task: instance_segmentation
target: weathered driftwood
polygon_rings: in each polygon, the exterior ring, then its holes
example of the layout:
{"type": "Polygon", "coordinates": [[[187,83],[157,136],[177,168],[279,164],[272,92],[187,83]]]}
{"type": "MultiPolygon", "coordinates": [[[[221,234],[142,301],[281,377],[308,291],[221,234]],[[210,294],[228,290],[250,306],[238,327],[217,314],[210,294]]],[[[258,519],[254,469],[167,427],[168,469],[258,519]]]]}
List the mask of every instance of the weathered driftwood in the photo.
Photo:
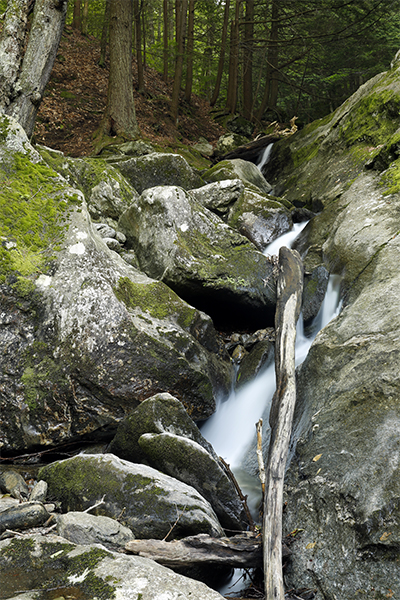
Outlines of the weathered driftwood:
{"type": "MultiPolygon", "coordinates": [[[[146,558],[150,558],[158,563],[170,568],[187,567],[202,564],[224,565],[239,568],[253,568],[262,566],[262,538],[249,533],[231,537],[213,538],[206,534],[200,534],[182,539],[169,542],[162,540],[133,540],[127,543],[125,547],[127,551],[146,558]]],[[[287,556],[291,553],[285,545],[282,550],[282,556],[287,556]]]]}
{"type": "Polygon", "coordinates": [[[284,247],[279,252],[279,274],[277,284],[277,303],[275,321],[276,330],[275,363],[277,387],[272,403],[270,415],[271,438],[267,465],[266,488],[264,500],[263,536],[265,596],[266,600],[285,600],[282,571],[282,518],[283,486],[296,397],[295,368],[295,350],[296,324],[300,313],[303,282],[303,269],[299,254],[284,247]]]}
{"type": "Polygon", "coordinates": [[[218,158],[218,161],[234,159],[238,158],[252,162],[257,162],[260,154],[265,147],[274,142],[278,140],[281,136],[277,132],[272,134],[266,135],[239,147],[234,150],[229,152],[223,156],[218,158]]]}

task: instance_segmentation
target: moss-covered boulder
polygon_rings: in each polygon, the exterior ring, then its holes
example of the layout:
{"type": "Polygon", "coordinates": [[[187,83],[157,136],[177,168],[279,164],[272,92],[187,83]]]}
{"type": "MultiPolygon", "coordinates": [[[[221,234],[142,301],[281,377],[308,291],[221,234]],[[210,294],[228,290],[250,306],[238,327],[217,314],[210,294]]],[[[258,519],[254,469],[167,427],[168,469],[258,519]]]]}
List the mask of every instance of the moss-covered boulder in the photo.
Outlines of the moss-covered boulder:
{"type": "Polygon", "coordinates": [[[190,417],[180,401],[167,393],[161,393],[153,396],[144,401],[120,423],[109,448],[111,452],[124,459],[133,462],[146,462],[146,455],[139,444],[139,438],[146,433],[162,433],[166,432],[185,437],[196,442],[215,458],[217,457],[212,447],[202,435],[198,427],[190,417]]]}
{"type": "Polygon", "coordinates": [[[231,366],[228,358],[219,353],[219,344],[210,318],[186,303],[161,282],[152,280],[129,265],[108,248],[92,227],[83,193],[50,168],[29,143],[22,129],[12,120],[2,117],[0,187],[0,310],[2,326],[0,330],[0,406],[2,418],[0,445],[1,450],[14,451],[63,442],[89,435],[111,436],[116,424],[142,400],[158,392],[169,391],[178,397],[195,418],[204,418],[215,410],[215,395],[230,388],[231,366]]]}
{"type": "Polygon", "coordinates": [[[248,523],[243,506],[238,497],[234,486],[219,462],[214,458],[198,443],[188,438],[166,432],[158,434],[148,433],[141,436],[138,441],[148,460],[153,467],[195,488],[211,505],[223,527],[231,531],[237,531],[248,527],[248,523]]]}
{"type": "Polygon", "coordinates": [[[257,193],[261,192],[267,194],[271,192],[272,187],[265,179],[258,168],[252,163],[248,161],[240,159],[233,159],[231,160],[223,160],[204,173],[203,176],[204,180],[208,182],[213,182],[239,178],[249,189],[251,189],[257,193]]]}
{"type": "Polygon", "coordinates": [[[270,324],[273,320],[276,293],[273,277],[273,265],[245,238],[229,227],[215,215],[196,202],[181,188],[164,186],[150,189],[143,193],[138,201],[120,217],[119,226],[134,249],[141,267],[149,276],[164,282],[184,299],[211,316],[216,324],[222,327],[237,328],[239,315],[241,327],[261,328],[270,324]]]}
{"type": "Polygon", "coordinates": [[[231,208],[241,196],[244,190],[244,183],[239,179],[234,179],[230,180],[224,180],[208,184],[196,189],[190,190],[190,193],[196,201],[209,210],[213,212],[225,220],[228,215],[231,208]]]}
{"type": "Polygon", "coordinates": [[[61,502],[63,510],[83,511],[103,499],[102,503],[95,509],[95,514],[118,518],[132,531],[136,538],[162,539],[168,535],[171,539],[204,533],[218,537],[222,535],[223,531],[214,512],[208,502],[193,488],[148,466],[135,464],[120,459],[113,454],[81,455],[43,467],[40,471],[40,477],[48,483],[50,496],[61,502]],[[172,530],[171,525],[176,523],[172,530]]]}
{"type": "Polygon", "coordinates": [[[64,597],[71,594],[82,599],[110,600],[119,598],[141,600],[188,598],[202,598],[202,600],[222,600],[222,596],[202,583],[175,573],[151,560],[140,557],[113,552],[97,545],[76,545],[59,536],[49,534],[47,536],[33,535],[22,539],[16,538],[0,541],[0,584],[3,598],[12,598],[20,600],[39,600],[43,598],[64,597]]]}
{"type": "Polygon", "coordinates": [[[129,159],[124,161],[115,163],[127,180],[140,195],[145,190],[152,187],[162,185],[164,186],[175,185],[187,190],[205,185],[202,178],[191,168],[186,160],[178,154],[166,153],[152,153],[142,157],[129,159]]]}

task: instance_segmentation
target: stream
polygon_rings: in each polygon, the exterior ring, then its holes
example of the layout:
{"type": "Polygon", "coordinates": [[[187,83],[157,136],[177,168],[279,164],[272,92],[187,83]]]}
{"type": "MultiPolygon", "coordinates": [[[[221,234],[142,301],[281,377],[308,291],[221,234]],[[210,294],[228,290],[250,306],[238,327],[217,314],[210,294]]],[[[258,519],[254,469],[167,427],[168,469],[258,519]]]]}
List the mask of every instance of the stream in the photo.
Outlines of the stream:
{"type": "MultiPolygon", "coordinates": [[[[245,470],[243,462],[250,450],[256,457],[256,424],[262,417],[264,429],[268,427],[269,412],[276,385],[274,360],[262,370],[253,380],[238,391],[232,390],[229,397],[219,403],[215,412],[201,427],[202,434],[213,446],[218,455],[228,463],[244,494],[252,516],[256,523],[260,521],[259,511],[261,500],[261,485],[259,479],[245,470]]],[[[312,332],[308,337],[304,334],[303,320],[301,314],[297,325],[295,354],[296,366],[300,365],[306,357],[312,343],[320,330],[325,327],[341,310],[340,293],[341,276],[330,275],[324,301],[310,328],[312,332]]],[[[293,229],[270,244],[263,253],[267,255],[277,255],[281,246],[291,247],[295,240],[308,222],[294,224],[293,229]]],[[[236,568],[231,582],[218,591],[223,595],[242,589],[247,585],[243,582],[242,570],[236,568]]]]}

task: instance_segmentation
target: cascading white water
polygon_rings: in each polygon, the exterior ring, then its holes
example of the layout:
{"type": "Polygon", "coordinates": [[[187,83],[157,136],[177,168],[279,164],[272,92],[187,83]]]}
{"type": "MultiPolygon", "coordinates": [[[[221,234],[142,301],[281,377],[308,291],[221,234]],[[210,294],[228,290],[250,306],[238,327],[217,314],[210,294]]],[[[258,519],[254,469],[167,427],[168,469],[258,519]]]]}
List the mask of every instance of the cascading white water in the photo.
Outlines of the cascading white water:
{"type": "Polygon", "coordinates": [[[257,166],[260,171],[262,171],[263,166],[265,166],[268,162],[269,161],[273,145],[273,143],[272,143],[267,146],[264,149],[260,154],[259,156],[259,160],[256,166],[257,166]]]}
{"type": "MultiPolygon", "coordinates": [[[[226,460],[235,474],[240,472],[241,463],[247,449],[254,438],[255,432],[255,425],[261,417],[267,413],[276,387],[275,378],[275,367],[272,363],[259,373],[252,382],[247,384],[237,392],[233,391],[227,400],[220,402],[215,413],[202,427],[202,434],[213,446],[218,454],[226,460]]],[[[327,324],[340,310],[339,302],[340,276],[330,276],[327,290],[323,304],[316,318],[312,336],[307,338],[304,334],[302,317],[298,321],[296,340],[296,365],[301,364],[307,355],[309,349],[319,330],[327,324]]],[[[295,225],[292,231],[282,236],[267,247],[263,254],[276,254],[281,246],[290,247],[300,232],[305,226],[306,222],[295,225]]]]}

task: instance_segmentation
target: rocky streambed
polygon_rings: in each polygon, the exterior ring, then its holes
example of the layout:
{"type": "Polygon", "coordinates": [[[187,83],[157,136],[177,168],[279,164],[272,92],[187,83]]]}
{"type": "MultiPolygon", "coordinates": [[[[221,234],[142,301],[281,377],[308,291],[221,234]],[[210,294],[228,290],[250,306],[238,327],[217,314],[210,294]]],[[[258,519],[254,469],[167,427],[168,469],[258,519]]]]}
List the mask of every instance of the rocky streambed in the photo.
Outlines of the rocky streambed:
{"type": "MultiPolygon", "coordinates": [[[[118,553],[127,536],[169,538],[205,533],[216,537],[248,528],[245,513],[224,466],[198,429],[198,423],[209,417],[234,384],[249,380],[270,361],[275,300],[275,261],[262,253],[266,245],[311,211],[315,214],[295,243],[305,265],[303,313],[307,325],[318,312],[330,272],[342,276],[342,311],[316,338],[304,363],[298,368],[296,413],[286,483],[284,532],[292,535],[291,555],[285,571],[286,589],[305,590],[319,600],[399,597],[399,330],[399,211],[400,67],[396,59],[389,71],[375,77],[330,116],[275,144],[264,170],[269,186],[252,163],[233,158],[199,173],[178,155],[158,152],[140,141],[106,158],[71,159],[49,149],[32,146],[16,122],[1,116],[0,173],[0,446],[2,459],[72,443],[101,443],[103,451],[79,454],[44,466],[37,477],[48,485],[47,497],[9,507],[0,513],[2,524],[8,511],[27,510],[48,530],[21,536],[24,526],[4,525],[0,545],[0,588],[4,598],[55,598],[52,589],[63,590],[59,596],[113,598],[219,598],[219,593],[144,558],[118,553]],[[224,339],[220,331],[242,332],[224,339]]],[[[3,507],[10,502],[4,487],[3,507]]]]}

